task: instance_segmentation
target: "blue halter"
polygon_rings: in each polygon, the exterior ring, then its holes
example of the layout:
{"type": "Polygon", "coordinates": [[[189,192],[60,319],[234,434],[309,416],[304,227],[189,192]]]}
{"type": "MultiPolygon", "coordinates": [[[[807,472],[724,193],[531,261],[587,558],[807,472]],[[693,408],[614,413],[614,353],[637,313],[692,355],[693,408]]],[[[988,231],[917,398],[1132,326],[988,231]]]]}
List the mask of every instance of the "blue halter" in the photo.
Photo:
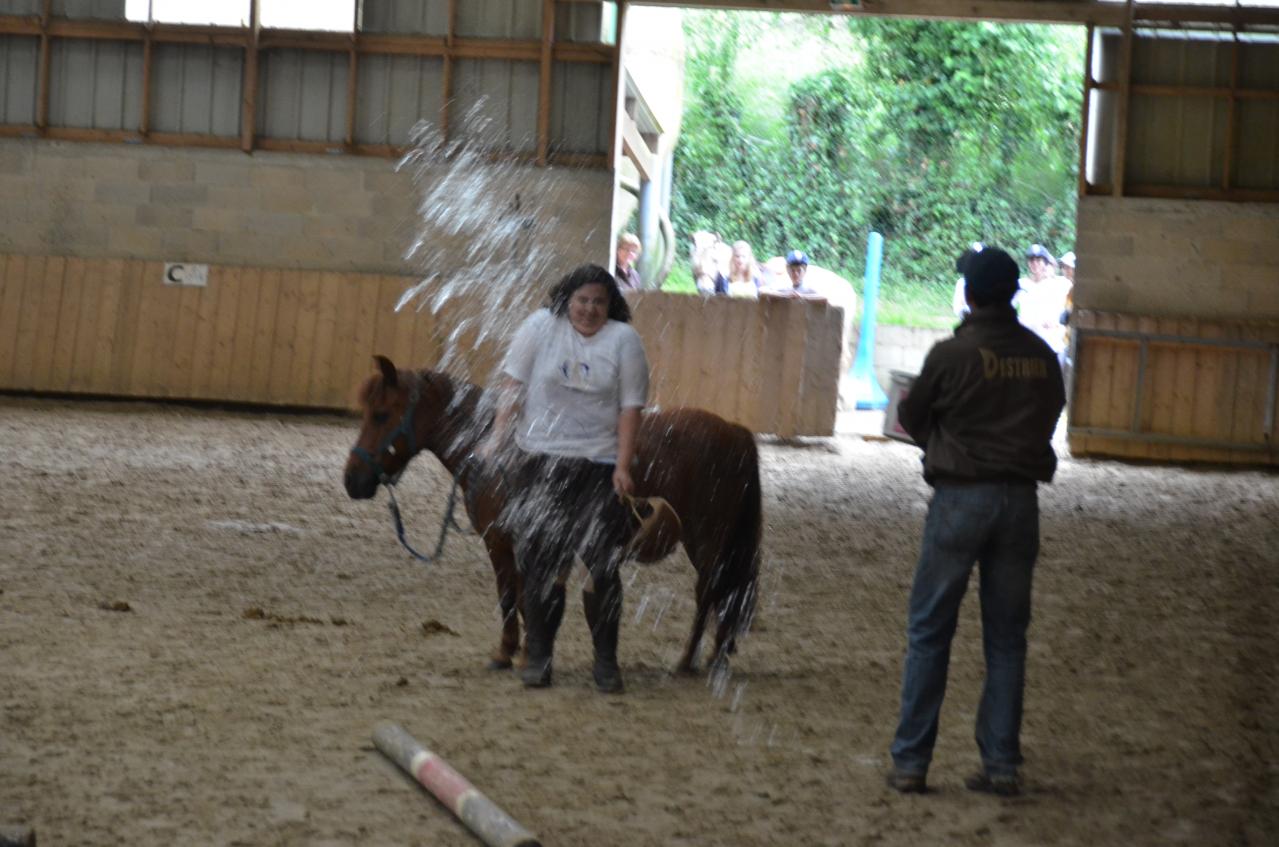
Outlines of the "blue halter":
{"type": "Polygon", "coordinates": [[[413,428],[413,420],[421,395],[421,380],[417,380],[411,389],[405,413],[396,429],[383,438],[375,454],[357,445],[349,451],[371,467],[380,483],[386,487],[389,496],[388,503],[397,537],[401,544],[414,558],[430,564],[441,556],[450,527],[462,531],[454,516],[458,482],[455,478],[449,494],[445,515],[434,551],[429,555],[420,553],[408,543],[394,490],[399,474],[392,477],[386,473],[379,459],[385,453],[397,455],[393,444],[399,437],[404,436],[407,452],[406,463],[417,452],[413,428]]]}
{"type": "Polygon", "coordinates": [[[413,428],[413,419],[420,397],[420,380],[414,382],[407,404],[407,409],[396,429],[384,437],[375,454],[359,446],[354,446],[350,452],[370,466],[380,483],[390,486],[398,479],[399,473],[393,478],[385,472],[379,459],[385,454],[397,455],[393,442],[402,436],[405,438],[407,452],[406,461],[416,453],[416,446],[413,428]]]}

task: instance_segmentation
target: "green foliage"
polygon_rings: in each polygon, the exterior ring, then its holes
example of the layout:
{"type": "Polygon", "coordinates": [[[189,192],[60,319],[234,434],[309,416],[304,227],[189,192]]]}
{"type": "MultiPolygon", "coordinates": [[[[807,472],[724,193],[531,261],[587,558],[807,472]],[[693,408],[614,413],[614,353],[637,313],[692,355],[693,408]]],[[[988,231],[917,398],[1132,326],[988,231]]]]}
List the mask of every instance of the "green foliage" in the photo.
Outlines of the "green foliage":
{"type": "Polygon", "coordinates": [[[675,157],[674,223],[680,238],[704,228],[731,240],[746,238],[762,258],[799,246],[819,263],[860,282],[866,238],[873,228],[886,237],[881,314],[886,321],[930,322],[928,316],[948,316],[955,256],[972,240],[1003,245],[1015,253],[1036,240],[1062,253],[1073,245],[1083,37],[1076,28],[705,12],[685,13],[688,46],[686,117],[675,157]],[[760,114],[767,103],[778,103],[771,127],[760,114]]]}

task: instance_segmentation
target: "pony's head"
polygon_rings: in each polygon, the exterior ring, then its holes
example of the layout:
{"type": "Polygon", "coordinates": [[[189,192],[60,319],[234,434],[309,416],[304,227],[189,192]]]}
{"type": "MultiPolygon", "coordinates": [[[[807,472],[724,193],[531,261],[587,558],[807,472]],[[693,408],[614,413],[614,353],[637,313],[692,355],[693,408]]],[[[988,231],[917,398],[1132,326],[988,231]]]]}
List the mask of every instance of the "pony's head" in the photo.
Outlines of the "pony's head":
{"type": "Polygon", "coordinates": [[[377,355],[373,357],[378,370],[359,385],[357,400],[362,417],[361,429],[347,460],[344,473],[344,483],[347,492],[352,499],[372,498],[381,482],[395,480],[421,446],[417,441],[414,417],[424,379],[415,375],[403,379],[393,363],[385,356],[377,355]]]}

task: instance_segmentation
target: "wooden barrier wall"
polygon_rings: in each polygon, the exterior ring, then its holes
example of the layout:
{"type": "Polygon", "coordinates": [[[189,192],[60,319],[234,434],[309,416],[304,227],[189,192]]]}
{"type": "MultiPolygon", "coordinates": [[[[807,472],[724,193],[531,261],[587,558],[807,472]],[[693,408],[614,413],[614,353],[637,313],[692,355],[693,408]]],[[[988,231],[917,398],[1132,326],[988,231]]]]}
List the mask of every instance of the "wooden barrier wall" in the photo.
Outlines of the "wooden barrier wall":
{"type": "Polygon", "coordinates": [[[1169,461],[1198,461],[1250,464],[1279,464],[1275,378],[1279,369],[1279,322],[1226,321],[1171,317],[1153,317],[1083,310],[1075,312],[1075,367],[1069,422],[1069,444],[1074,455],[1101,455],[1169,461]]]}
{"type": "MultiPolygon", "coordinates": [[[[438,316],[409,309],[396,314],[394,304],[414,279],[404,276],[211,266],[205,288],[163,285],[162,262],[0,255],[0,390],[238,402],[331,409],[348,408],[355,383],[371,370],[370,355],[383,352],[403,367],[427,367],[440,361],[446,338],[466,304],[438,316]]],[[[646,292],[633,298],[636,325],[644,338],[654,374],[653,403],[666,406],[691,405],[707,408],[756,431],[786,435],[829,435],[833,430],[837,398],[840,312],[824,305],[796,301],[752,303],[646,292]]],[[[501,351],[483,348],[467,359],[472,380],[484,381],[501,351]]]]}
{"type": "Polygon", "coordinates": [[[647,292],[631,296],[635,325],[644,340],[651,363],[655,403],[664,406],[694,406],[709,409],[758,433],[821,436],[833,435],[838,398],[842,336],[842,310],[823,303],[765,298],[758,301],[647,292]]]}

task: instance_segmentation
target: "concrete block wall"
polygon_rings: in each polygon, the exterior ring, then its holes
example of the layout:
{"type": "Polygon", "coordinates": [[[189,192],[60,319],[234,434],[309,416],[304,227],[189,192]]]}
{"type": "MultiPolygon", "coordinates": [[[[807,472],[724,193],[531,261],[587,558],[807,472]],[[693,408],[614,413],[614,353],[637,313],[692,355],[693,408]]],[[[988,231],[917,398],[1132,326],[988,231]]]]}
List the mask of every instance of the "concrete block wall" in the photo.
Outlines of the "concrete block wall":
{"type": "MultiPolygon", "coordinates": [[[[878,326],[876,330],[873,363],[876,378],[882,389],[887,393],[891,384],[891,372],[897,370],[917,375],[921,369],[925,357],[934,344],[953,335],[953,329],[937,329],[896,326],[878,326]]],[[[843,374],[841,392],[845,400],[851,399],[852,383],[847,378],[848,374],[843,374]]],[[[856,351],[859,340],[860,327],[853,330],[852,349],[856,351]]]]}
{"type": "Polygon", "coordinates": [[[1147,315],[1183,315],[1207,318],[1279,319],[1279,204],[1086,197],[1079,200],[1076,248],[1078,259],[1074,303],[1079,308],[1147,315]]]}
{"type": "Polygon", "coordinates": [[[922,367],[924,357],[937,341],[953,336],[953,329],[935,329],[895,326],[878,326],[876,330],[876,340],[874,362],[875,373],[882,388],[886,391],[891,383],[891,372],[895,370],[918,374],[922,367]]]}
{"type": "MultiPolygon", "coordinates": [[[[0,253],[143,259],[318,270],[411,274],[420,271],[403,258],[418,231],[415,185],[408,171],[397,172],[393,161],[378,158],[256,152],[250,156],[238,151],[115,144],[93,144],[24,139],[0,139],[0,253]]],[[[567,268],[588,260],[607,264],[610,250],[607,217],[612,195],[612,176],[604,170],[554,170],[556,208],[540,210],[553,222],[548,235],[567,268]]],[[[529,168],[530,193],[538,190],[546,173],[529,168]]],[[[465,243],[446,252],[464,263],[465,243]]]]}

